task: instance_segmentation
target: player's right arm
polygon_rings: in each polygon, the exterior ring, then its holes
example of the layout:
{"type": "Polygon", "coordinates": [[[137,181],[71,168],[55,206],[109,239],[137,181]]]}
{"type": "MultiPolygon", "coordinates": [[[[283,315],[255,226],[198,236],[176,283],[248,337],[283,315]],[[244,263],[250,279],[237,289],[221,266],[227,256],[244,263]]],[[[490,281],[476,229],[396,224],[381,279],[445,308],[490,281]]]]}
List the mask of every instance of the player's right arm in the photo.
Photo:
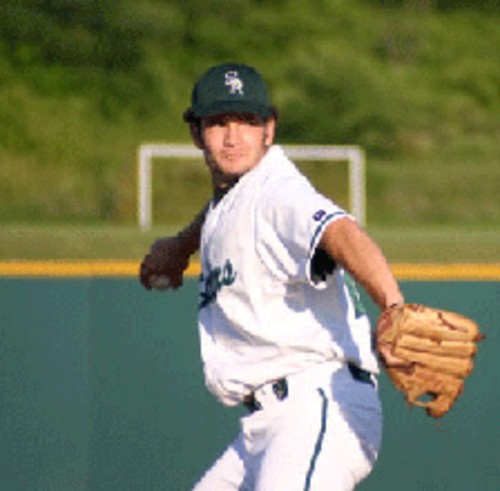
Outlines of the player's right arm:
{"type": "Polygon", "coordinates": [[[171,288],[176,289],[183,285],[183,275],[189,264],[190,257],[199,250],[201,233],[208,205],[206,205],[194,219],[194,220],[175,236],[159,239],[152,244],[150,251],[144,258],[141,264],[139,274],[139,279],[141,283],[147,290],[151,290],[155,286],[155,282],[160,278],[166,279],[168,283],[162,283],[165,289],[171,288]]]}

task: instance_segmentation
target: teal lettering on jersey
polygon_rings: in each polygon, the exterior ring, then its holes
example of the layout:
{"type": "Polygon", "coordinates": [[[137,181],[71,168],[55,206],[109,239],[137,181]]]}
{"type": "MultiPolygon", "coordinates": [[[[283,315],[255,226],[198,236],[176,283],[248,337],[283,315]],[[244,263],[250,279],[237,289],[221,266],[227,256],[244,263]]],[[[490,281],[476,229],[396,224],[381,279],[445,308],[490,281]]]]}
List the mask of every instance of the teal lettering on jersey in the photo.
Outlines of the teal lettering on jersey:
{"type": "Polygon", "coordinates": [[[355,311],[355,318],[357,319],[367,314],[367,312],[365,308],[355,282],[346,272],[344,275],[344,280],[350,297],[354,305],[355,311]]]}
{"type": "Polygon", "coordinates": [[[227,259],[222,267],[218,266],[212,269],[210,269],[206,275],[201,274],[200,281],[204,283],[204,287],[200,294],[201,299],[199,305],[200,310],[212,303],[216,300],[218,293],[224,286],[228,286],[233,284],[236,278],[236,273],[230,261],[227,259]]]}

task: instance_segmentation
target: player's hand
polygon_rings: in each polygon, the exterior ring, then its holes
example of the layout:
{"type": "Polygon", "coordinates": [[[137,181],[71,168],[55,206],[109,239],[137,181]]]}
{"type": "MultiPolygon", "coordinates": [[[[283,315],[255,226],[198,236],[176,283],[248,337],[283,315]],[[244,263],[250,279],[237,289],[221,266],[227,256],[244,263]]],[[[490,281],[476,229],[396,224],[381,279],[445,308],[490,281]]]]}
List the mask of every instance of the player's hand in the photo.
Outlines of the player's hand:
{"type": "Polygon", "coordinates": [[[140,283],[148,290],[154,289],[165,290],[170,288],[176,289],[183,285],[183,274],[189,263],[189,255],[184,252],[177,236],[156,241],[151,247],[150,253],[145,256],[140,266],[139,277],[140,283]]]}

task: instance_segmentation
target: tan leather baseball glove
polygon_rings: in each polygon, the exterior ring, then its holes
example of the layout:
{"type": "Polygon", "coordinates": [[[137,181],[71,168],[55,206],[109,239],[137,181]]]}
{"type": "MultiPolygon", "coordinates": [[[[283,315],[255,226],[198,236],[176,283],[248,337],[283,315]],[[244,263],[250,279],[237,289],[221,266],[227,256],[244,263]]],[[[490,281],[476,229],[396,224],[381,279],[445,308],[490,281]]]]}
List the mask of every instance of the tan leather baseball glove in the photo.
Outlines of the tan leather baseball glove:
{"type": "Polygon", "coordinates": [[[425,407],[428,415],[439,418],[448,412],[464,389],[464,380],[471,372],[474,366],[473,359],[477,352],[477,342],[484,338],[475,322],[468,318],[459,314],[416,304],[402,304],[385,310],[380,317],[376,327],[376,341],[381,360],[391,381],[402,392],[410,405],[425,407]]]}

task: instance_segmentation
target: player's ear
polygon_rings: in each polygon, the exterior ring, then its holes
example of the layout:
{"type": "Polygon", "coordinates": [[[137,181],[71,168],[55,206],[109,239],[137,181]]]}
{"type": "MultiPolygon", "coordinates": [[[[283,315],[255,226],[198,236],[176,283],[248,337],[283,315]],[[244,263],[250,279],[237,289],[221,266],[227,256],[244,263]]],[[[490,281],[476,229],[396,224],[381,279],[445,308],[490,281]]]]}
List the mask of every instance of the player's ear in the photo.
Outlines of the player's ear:
{"type": "Polygon", "coordinates": [[[201,122],[197,121],[195,122],[190,122],[189,126],[192,139],[196,147],[202,150],[204,149],[204,143],[203,139],[202,132],[201,122]]]}
{"type": "Polygon", "coordinates": [[[264,124],[264,142],[266,146],[271,146],[274,141],[276,130],[276,119],[274,118],[269,118],[264,124]]]}

